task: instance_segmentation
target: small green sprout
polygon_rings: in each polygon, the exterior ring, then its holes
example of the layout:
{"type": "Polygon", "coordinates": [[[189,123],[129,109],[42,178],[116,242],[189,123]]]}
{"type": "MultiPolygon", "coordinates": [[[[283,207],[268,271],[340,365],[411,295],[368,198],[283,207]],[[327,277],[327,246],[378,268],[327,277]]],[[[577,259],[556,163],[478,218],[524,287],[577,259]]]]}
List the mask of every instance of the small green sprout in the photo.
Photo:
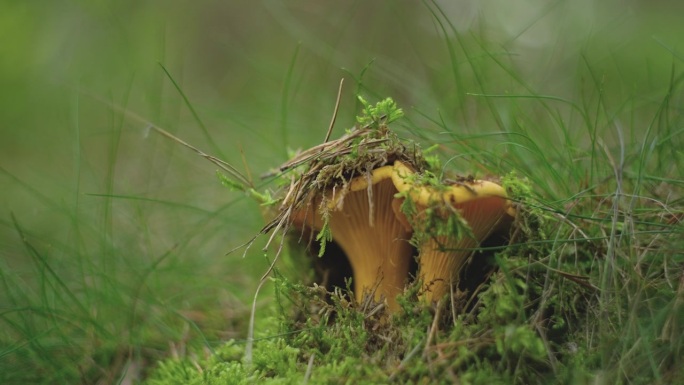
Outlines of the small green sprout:
{"type": "Polygon", "coordinates": [[[320,244],[320,249],[318,255],[320,258],[324,255],[326,248],[327,243],[333,240],[332,233],[329,226],[330,212],[327,211],[323,213],[323,226],[317,235],[316,239],[320,244]]]}
{"type": "Polygon", "coordinates": [[[441,146],[438,144],[434,144],[428,148],[423,151],[424,158],[428,165],[430,170],[437,170],[441,169],[441,162],[439,156],[436,154],[430,154],[437,150],[441,146]]]}
{"type": "Polygon", "coordinates": [[[219,170],[217,170],[216,173],[217,176],[222,185],[228,188],[232,191],[243,191],[243,193],[246,189],[244,185],[230,178],[219,170]]]}
{"type": "Polygon", "coordinates": [[[387,98],[379,102],[374,107],[360,95],[356,97],[363,106],[362,115],[357,117],[357,122],[364,126],[369,126],[378,129],[404,116],[403,110],[397,106],[392,98],[387,98]]]}
{"type": "Polygon", "coordinates": [[[257,201],[260,205],[264,206],[268,206],[276,204],[278,200],[272,197],[271,193],[267,191],[263,193],[258,192],[257,190],[251,187],[247,187],[242,184],[235,181],[228,177],[228,176],[217,170],[216,173],[219,180],[221,184],[228,188],[232,191],[240,191],[244,192],[251,198],[257,201]]]}

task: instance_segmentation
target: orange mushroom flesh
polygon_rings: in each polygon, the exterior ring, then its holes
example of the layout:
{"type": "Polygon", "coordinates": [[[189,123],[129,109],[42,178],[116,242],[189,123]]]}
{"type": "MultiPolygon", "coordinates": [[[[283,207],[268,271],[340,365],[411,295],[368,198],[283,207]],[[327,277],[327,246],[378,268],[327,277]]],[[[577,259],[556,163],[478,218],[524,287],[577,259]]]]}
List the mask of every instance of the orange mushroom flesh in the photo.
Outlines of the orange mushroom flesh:
{"type": "Polygon", "coordinates": [[[384,166],[373,170],[370,174],[353,178],[346,187],[336,190],[328,190],[324,199],[316,198],[317,203],[322,201],[326,207],[320,208],[315,213],[309,205],[305,212],[296,212],[294,218],[295,227],[304,225],[319,231],[323,228],[322,212],[328,211],[328,225],[333,239],[345,253],[352,267],[354,292],[356,301],[361,302],[366,295],[373,294],[375,300],[386,299],[388,308],[392,312],[398,310],[396,296],[403,291],[406,281],[413,250],[409,242],[411,232],[397,219],[392,204],[398,191],[392,180],[393,166],[384,166]]]}
{"type": "Polygon", "coordinates": [[[399,208],[401,201],[394,204],[395,211],[405,225],[417,231],[427,231],[427,234],[421,234],[417,237],[419,254],[418,261],[419,268],[418,277],[424,285],[421,296],[426,301],[435,302],[451,291],[451,287],[457,286],[461,270],[475,249],[490,235],[510,223],[510,218],[516,214],[507,198],[504,188],[493,182],[481,180],[467,180],[453,185],[437,187],[413,184],[411,180],[412,170],[401,162],[396,162],[393,178],[397,190],[411,199],[415,209],[408,219],[399,208]],[[420,227],[433,219],[430,215],[436,215],[439,222],[450,229],[446,224],[451,220],[461,220],[468,226],[462,226],[466,231],[448,233],[437,231],[432,227],[426,228],[420,227]]]}

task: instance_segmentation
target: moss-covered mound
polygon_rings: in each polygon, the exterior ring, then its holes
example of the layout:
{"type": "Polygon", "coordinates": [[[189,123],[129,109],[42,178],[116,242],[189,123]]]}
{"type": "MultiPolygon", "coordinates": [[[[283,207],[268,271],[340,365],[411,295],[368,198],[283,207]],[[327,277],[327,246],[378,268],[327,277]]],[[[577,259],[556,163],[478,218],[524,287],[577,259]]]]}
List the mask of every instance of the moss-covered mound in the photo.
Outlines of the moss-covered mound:
{"type": "MultiPolygon", "coordinates": [[[[550,384],[684,382],[682,366],[684,307],[681,212],[664,210],[659,199],[605,195],[573,200],[564,207],[538,197],[530,183],[510,173],[499,180],[514,210],[514,218],[507,228],[480,242],[454,274],[447,294],[433,301],[423,301],[426,287],[416,273],[421,263],[420,248],[426,238],[434,238],[449,229],[460,237],[468,237],[469,221],[455,221],[459,225],[426,226],[411,238],[415,258],[394,309],[383,295],[374,297],[373,292],[353,293],[354,263],[351,270],[330,253],[345,254],[335,247],[336,233],[328,225],[337,200],[328,191],[343,194],[356,177],[371,179],[371,170],[405,159],[422,177],[420,186],[438,189],[449,184],[417,148],[398,139],[386,127],[398,110],[391,102],[366,108],[367,114],[359,120],[365,125],[349,132],[344,138],[300,154],[277,171],[298,170],[274,201],[275,218],[264,230],[279,230],[296,245],[281,255],[281,269],[274,269],[277,314],[257,316],[255,335],[245,340],[232,340],[212,352],[206,351],[164,361],[148,380],[148,384],[434,384],[550,384]],[[292,212],[309,206],[313,220],[294,219],[292,212]],[[427,228],[439,228],[440,234],[425,234],[427,228]],[[343,275],[342,279],[330,280],[333,272],[343,275]],[[317,268],[327,263],[328,270],[317,268]]],[[[440,215],[429,218],[450,222],[449,216],[440,215]]],[[[410,199],[411,195],[397,193],[395,198],[410,199]]],[[[453,217],[460,218],[461,210],[453,210],[453,217]]],[[[461,178],[461,185],[473,178],[461,178]]]]}

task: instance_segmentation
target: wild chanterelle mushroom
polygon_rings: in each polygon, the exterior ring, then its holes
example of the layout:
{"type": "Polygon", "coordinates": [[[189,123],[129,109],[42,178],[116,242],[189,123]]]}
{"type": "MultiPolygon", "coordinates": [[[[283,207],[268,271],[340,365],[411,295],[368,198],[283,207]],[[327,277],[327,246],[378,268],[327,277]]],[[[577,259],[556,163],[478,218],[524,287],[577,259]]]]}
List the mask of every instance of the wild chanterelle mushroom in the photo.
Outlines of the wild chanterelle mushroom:
{"type": "Polygon", "coordinates": [[[411,202],[400,201],[395,203],[395,210],[406,226],[416,232],[419,252],[418,262],[419,266],[418,276],[424,286],[422,297],[429,302],[437,301],[450,291],[451,287],[457,285],[461,269],[475,248],[488,236],[510,222],[515,213],[511,206],[504,188],[494,182],[482,180],[464,180],[457,183],[441,185],[418,184],[418,177],[412,169],[401,162],[396,161],[393,176],[393,181],[398,191],[411,202]],[[401,210],[399,206],[404,203],[412,205],[409,210],[401,210]]]}
{"type": "Polygon", "coordinates": [[[352,179],[344,186],[334,189],[330,188],[321,196],[314,198],[320,208],[312,213],[311,207],[295,212],[295,225],[307,226],[318,231],[323,229],[325,215],[333,238],[345,253],[353,269],[353,281],[355,297],[358,302],[366,295],[373,293],[375,300],[386,299],[390,311],[396,311],[398,307],[395,297],[402,291],[407,279],[409,265],[412,255],[412,247],[409,242],[410,232],[397,218],[393,209],[394,195],[398,192],[392,180],[394,166],[382,166],[371,171],[366,175],[358,176],[352,179]]]}

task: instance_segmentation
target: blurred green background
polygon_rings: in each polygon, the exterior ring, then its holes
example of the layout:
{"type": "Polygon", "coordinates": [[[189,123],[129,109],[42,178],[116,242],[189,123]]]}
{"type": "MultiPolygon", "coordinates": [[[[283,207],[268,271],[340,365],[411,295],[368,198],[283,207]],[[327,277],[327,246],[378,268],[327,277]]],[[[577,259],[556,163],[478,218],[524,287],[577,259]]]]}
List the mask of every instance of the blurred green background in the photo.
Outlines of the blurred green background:
{"type": "MultiPolygon", "coordinates": [[[[147,362],[196,339],[244,338],[246,315],[258,278],[268,265],[259,241],[247,252],[225,253],[250,239],[263,225],[258,206],[239,193],[224,189],[215,177],[215,166],[181,146],[149,130],[150,122],[249,173],[260,186],[259,175],[287,160],[287,149],[307,148],[321,142],[328,127],[341,77],[345,82],[334,138],[353,125],[358,109],[357,92],[373,102],[391,95],[409,118],[397,130],[427,145],[440,142],[444,156],[453,156],[451,144],[470,138],[486,148],[482,136],[524,126],[527,134],[547,144],[550,158],[558,147],[586,146],[591,140],[584,111],[596,112],[592,126],[609,147],[618,145],[616,125],[624,133],[626,147],[640,147],[668,89],[680,81],[684,51],[684,3],[677,1],[446,1],[424,2],[361,1],[331,2],[309,1],[22,1],[4,0],[0,5],[0,263],[2,283],[0,299],[0,371],[29,371],[38,376],[56,372],[89,380],[119,373],[131,356],[147,362]]],[[[505,171],[514,163],[489,160],[472,167],[472,155],[451,161],[450,166],[462,171],[505,171]]],[[[534,173],[534,161],[519,166],[522,176],[534,173]]],[[[672,95],[672,109],[681,112],[681,94],[672,95]]],[[[489,149],[506,160],[506,146],[489,149]]]]}

